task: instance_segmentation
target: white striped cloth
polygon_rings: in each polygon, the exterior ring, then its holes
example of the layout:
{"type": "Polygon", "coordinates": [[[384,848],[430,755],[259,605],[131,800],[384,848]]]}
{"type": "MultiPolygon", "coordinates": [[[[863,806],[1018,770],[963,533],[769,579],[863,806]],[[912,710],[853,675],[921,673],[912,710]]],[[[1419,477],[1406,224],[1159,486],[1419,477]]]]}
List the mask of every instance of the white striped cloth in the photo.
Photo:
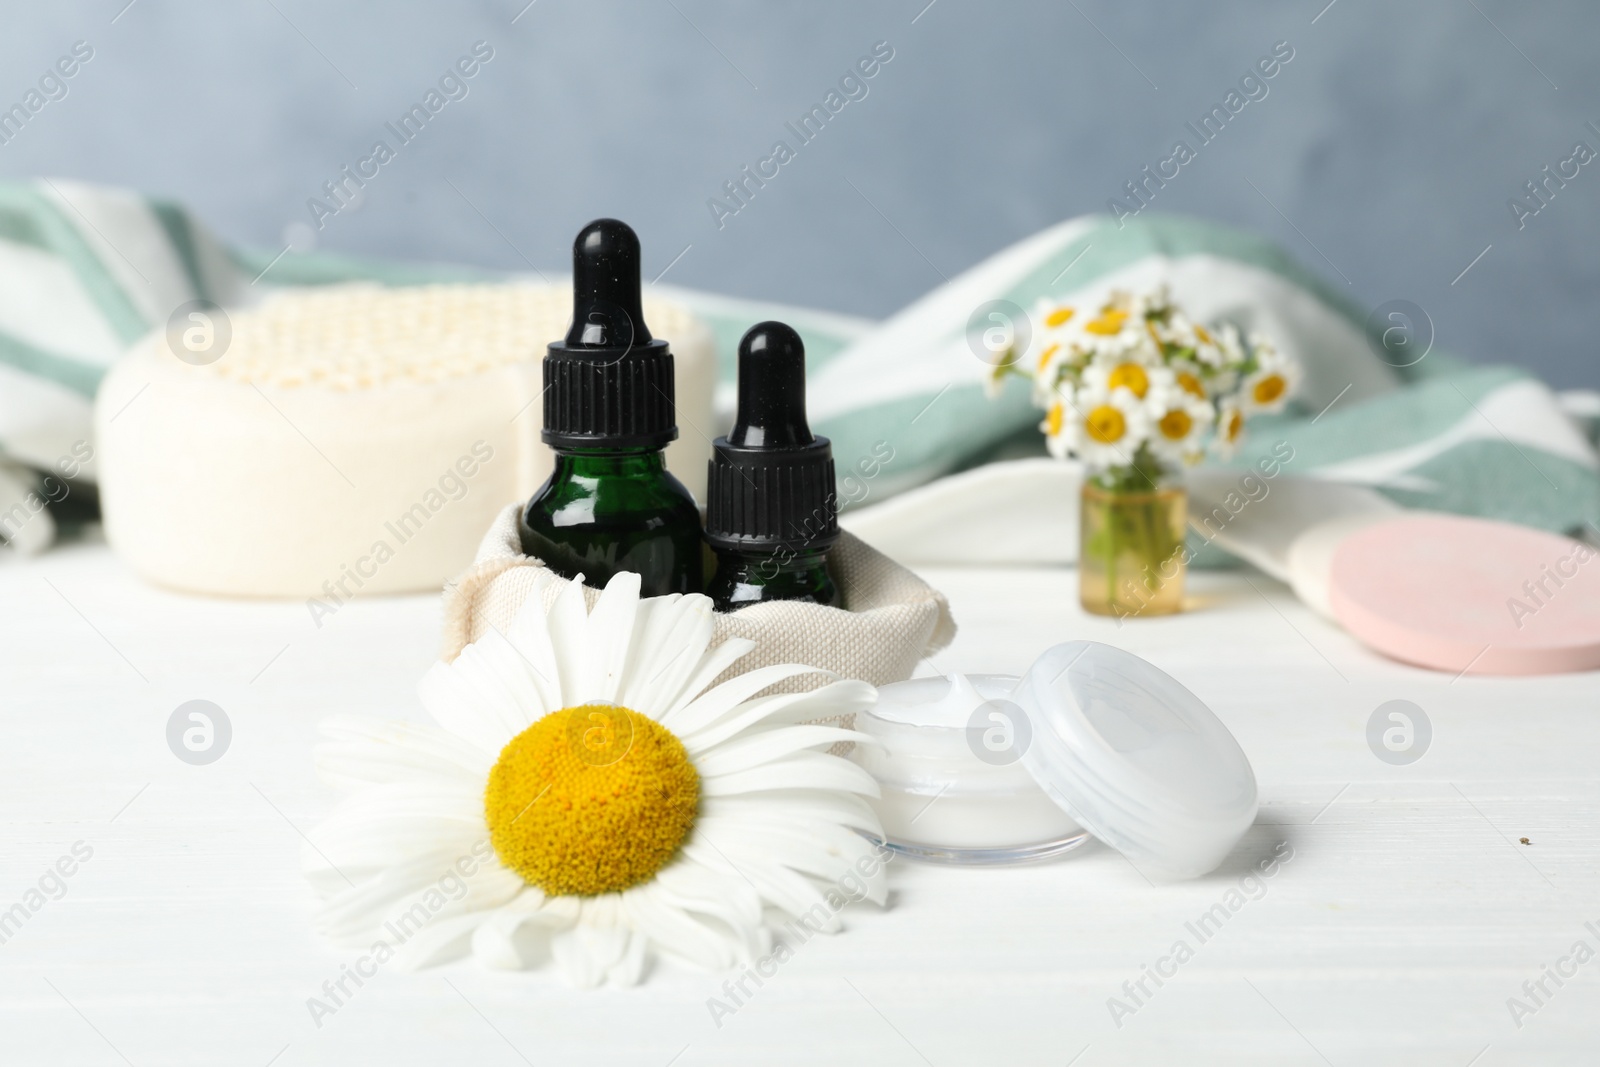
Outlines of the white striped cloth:
{"type": "MultiPolygon", "coordinates": [[[[718,338],[725,386],[732,381],[732,354],[741,332],[760,318],[781,318],[796,326],[808,342],[812,425],[832,438],[846,505],[870,505],[999,455],[1038,452],[1037,416],[1020,389],[990,401],[981,388],[986,367],[967,344],[968,318],[984,302],[1001,298],[1026,310],[1042,295],[1085,303],[1114,288],[1142,289],[1163,281],[1192,316],[1263,330],[1307,370],[1297,407],[1251,424],[1260,449],[1291,439],[1298,473],[1372,485],[1405,505],[1506,519],[1569,534],[1600,533],[1600,464],[1591,435],[1600,408],[1592,394],[1558,398],[1533,377],[1508,367],[1469,368],[1439,353],[1402,372],[1388,367],[1366,344],[1361,310],[1269,242],[1242,232],[1190,220],[1142,217],[1130,221],[1088,216],[1058,225],[995,255],[881,324],[829,313],[661,287],[709,321],[718,338]]],[[[274,288],[363,280],[401,284],[502,277],[488,270],[359,261],[331,254],[243,250],[224,245],[178,205],[116,189],[46,180],[0,185],[0,535],[21,551],[48,546],[55,529],[46,503],[94,480],[90,406],[102,373],[128,346],[196,297],[234,308],[254,303],[274,288]]],[[[1258,458],[1248,446],[1236,462],[1258,458]]]]}

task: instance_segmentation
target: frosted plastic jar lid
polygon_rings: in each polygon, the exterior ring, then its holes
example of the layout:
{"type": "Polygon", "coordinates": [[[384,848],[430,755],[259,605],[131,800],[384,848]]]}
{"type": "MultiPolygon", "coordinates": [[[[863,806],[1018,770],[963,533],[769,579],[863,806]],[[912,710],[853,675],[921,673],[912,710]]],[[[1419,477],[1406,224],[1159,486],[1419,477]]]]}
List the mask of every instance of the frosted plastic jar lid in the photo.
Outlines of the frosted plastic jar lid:
{"type": "Polygon", "coordinates": [[[1059,807],[1097,838],[1122,853],[1149,878],[1193,878],[1215,869],[1253,822],[1257,809],[1257,786],[1249,761],[1229,730],[1202,701],[1168,675],[1138,656],[1098,642],[1077,641],[1054,646],[1038,657],[1011,697],[1028,717],[1031,736],[1021,759],[1028,771],[1059,807]]]}

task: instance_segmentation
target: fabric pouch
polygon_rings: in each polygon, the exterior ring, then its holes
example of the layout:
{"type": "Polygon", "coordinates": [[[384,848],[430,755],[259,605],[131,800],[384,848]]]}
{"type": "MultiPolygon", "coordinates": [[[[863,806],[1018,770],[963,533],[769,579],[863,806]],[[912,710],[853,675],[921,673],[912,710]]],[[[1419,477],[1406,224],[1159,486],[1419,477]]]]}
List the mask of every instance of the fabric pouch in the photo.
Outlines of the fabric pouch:
{"type": "MultiPolygon", "coordinates": [[[[845,531],[840,538],[829,554],[830,568],[848,609],[791,601],[767,602],[715,615],[715,644],[731,636],[752,639],[758,646],[717,681],[767,665],[796,662],[877,686],[909,678],[918,661],[948,646],[956,630],[945,597],[908,570],[845,531]]],[[[520,504],[503,509],[479,546],[473,565],[445,591],[442,659],[452,662],[464,647],[492,630],[505,631],[535,586],[538,575],[551,573],[539,560],[522,554],[517,526],[520,504]]],[[[806,675],[772,687],[773,693],[806,691],[828,683],[826,675],[806,675]]],[[[547,607],[569,583],[560,578],[543,586],[547,607]]],[[[585,589],[586,599],[591,610],[600,590],[585,589]]]]}

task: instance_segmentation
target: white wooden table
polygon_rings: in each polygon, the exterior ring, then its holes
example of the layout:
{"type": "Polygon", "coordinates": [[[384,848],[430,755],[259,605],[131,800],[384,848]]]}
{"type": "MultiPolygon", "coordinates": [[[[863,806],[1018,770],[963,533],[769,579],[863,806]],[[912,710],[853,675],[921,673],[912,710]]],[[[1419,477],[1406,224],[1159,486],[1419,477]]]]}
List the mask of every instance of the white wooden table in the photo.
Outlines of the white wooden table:
{"type": "Polygon", "coordinates": [[[891,909],[851,908],[845,935],[811,940],[719,1028],[706,1005],[723,980],[661,968],[637,991],[576,994],[547,971],[506,976],[458,964],[415,975],[381,972],[318,1028],[306,1005],[349,959],[312,935],[310,895],[298,873],[302,831],[319,820],[334,798],[313,776],[309,752],[318,720],[334,710],[420,717],[411,687],[435,654],[439,608],[433,596],[354,602],[316,629],[304,605],[185,598],[143,586],[99,543],[81,543],[30,561],[0,557],[0,841],[0,910],[21,902],[0,951],[0,1064],[11,1065],[609,1064],[1136,1065],[1539,1065],[1600,1063],[1600,958],[1557,985],[1543,974],[1581,941],[1600,952],[1600,675],[1458,681],[1377,659],[1258,574],[1202,575],[1191,583],[1200,607],[1179,617],[1117,625],[1079,612],[1071,570],[944,570],[927,575],[949,594],[962,631],[939,670],[1019,671],[1052,642],[1095,637],[1144,655],[1199,693],[1235,732],[1254,764],[1262,792],[1261,820],[1222,871],[1194,883],[1153,887],[1116,853],[1094,843],[1054,864],[1006,871],[962,871],[895,862],[891,909]],[[222,706],[234,727],[230,749],[215,764],[191,767],[168,750],[165,724],[178,704],[201,697],[222,706]],[[1409,767],[1381,762],[1364,738],[1370,713],[1391,698],[1415,701],[1433,722],[1431,749],[1409,767]],[[1220,902],[1282,841],[1294,854],[1202,944],[1186,926],[1220,902]],[[1108,1003],[1183,939],[1194,954],[1115,1025],[1108,1003]],[[1516,1024],[1506,1002],[1515,996],[1534,1009],[1516,1024]],[[1542,978],[1549,993],[1536,1005],[1523,987],[1542,978]]]}

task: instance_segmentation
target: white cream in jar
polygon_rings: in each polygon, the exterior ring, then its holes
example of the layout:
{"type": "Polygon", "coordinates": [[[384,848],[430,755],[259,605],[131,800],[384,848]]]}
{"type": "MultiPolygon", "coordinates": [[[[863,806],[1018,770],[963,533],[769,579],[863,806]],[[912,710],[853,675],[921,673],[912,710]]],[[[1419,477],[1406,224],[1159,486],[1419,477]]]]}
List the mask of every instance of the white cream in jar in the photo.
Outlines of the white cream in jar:
{"type": "Polygon", "coordinates": [[[1025,768],[1020,757],[1027,726],[1019,721],[1009,698],[1020,679],[1002,675],[957,675],[909,680],[880,687],[876,708],[858,715],[856,727],[879,743],[857,745],[853,757],[878,780],[883,795],[873,802],[890,847],[925,858],[965,864],[1010,863],[1058,855],[1084,842],[1087,834],[1056,804],[1025,768]]]}

